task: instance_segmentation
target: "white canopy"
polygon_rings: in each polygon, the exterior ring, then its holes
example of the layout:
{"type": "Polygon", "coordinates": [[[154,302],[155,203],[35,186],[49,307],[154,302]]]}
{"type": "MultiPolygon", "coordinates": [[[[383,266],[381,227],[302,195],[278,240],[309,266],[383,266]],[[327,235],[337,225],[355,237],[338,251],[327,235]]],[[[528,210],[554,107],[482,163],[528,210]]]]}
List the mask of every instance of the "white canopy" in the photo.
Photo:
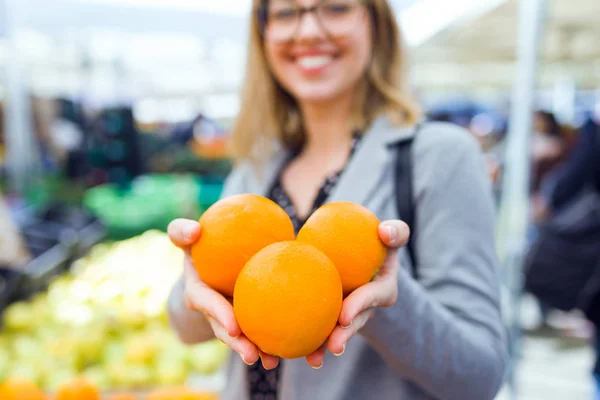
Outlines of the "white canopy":
{"type": "MultiPolygon", "coordinates": [[[[470,88],[506,90],[513,84],[517,54],[517,38],[518,0],[508,0],[486,14],[474,19],[463,21],[459,24],[452,24],[414,51],[415,78],[419,86],[434,89],[470,88]]],[[[584,89],[597,89],[600,82],[600,0],[555,0],[547,2],[548,12],[542,36],[539,73],[538,78],[540,86],[548,88],[562,81],[569,80],[578,87],[584,89]]]]}

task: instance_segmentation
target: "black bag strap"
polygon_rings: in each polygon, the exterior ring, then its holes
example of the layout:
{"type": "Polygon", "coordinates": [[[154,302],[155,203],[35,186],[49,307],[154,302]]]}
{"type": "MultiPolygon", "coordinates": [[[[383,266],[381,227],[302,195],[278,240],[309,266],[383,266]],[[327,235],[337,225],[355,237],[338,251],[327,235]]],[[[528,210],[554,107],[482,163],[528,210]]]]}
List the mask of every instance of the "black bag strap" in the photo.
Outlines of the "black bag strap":
{"type": "Polygon", "coordinates": [[[417,232],[417,228],[415,210],[415,206],[413,198],[413,185],[412,172],[413,168],[412,145],[417,134],[421,128],[422,124],[419,124],[415,129],[415,133],[413,138],[401,142],[396,145],[395,170],[395,177],[394,181],[395,187],[396,209],[399,216],[410,227],[411,235],[407,244],[407,248],[412,264],[412,274],[415,279],[418,279],[418,256],[415,249],[415,239],[417,232]]]}

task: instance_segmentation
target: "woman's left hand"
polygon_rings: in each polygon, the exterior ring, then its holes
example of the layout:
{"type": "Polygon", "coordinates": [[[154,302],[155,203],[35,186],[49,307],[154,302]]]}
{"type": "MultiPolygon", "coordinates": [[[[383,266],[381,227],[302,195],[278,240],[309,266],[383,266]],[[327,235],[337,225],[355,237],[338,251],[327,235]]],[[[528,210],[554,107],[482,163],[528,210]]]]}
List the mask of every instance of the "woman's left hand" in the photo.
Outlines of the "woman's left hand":
{"type": "Polygon", "coordinates": [[[306,357],[307,363],[317,370],[322,366],[326,350],[329,349],[334,355],[339,356],[345,351],[346,342],[364,326],[374,313],[377,307],[390,307],[396,302],[398,291],[397,279],[399,267],[398,256],[398,249],[407,244],[410,233],[407,223],[397,220],[390,220],[382,223],[379,228],[379,237],[388,248],[387,256],[379,272],[372,281],[360,287],[350,294],[343,302],[342,308],[337,324],[326,343],[318,350],[306,357]]]}

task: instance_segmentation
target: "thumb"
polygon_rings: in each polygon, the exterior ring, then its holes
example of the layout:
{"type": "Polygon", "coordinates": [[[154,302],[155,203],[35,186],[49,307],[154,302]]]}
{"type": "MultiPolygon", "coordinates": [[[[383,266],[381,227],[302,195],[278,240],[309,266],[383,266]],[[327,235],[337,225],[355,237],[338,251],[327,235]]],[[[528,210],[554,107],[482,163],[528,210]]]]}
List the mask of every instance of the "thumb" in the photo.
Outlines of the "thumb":
{"type": "Polygon", "coordinates": [[[397,249],[402,247],[406,245],[409,239],[410,235],[410,229],[406,223],[400,220],[390,220],[384,222],[380,224],[379,229],[379,234],[380,238],[384,244],[388,247],[393,249],[397,249]]]}
{"type": "Polygon", "coordinates": [[[200,225],[197,221],[182,219],[176,219],[169,224],[168,229],[168,235],[173,244],[180,248],[184,248],[193,244],[199,239],[201,228],[200,230],[200,225]]]}

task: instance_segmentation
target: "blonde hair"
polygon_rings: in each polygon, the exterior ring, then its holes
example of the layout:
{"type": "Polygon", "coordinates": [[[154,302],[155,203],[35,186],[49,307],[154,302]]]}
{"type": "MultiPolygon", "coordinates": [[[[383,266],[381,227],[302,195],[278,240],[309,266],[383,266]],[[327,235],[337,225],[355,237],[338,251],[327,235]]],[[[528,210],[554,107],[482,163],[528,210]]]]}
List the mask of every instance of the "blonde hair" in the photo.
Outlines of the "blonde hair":
{"type": "MultiPolygon", "coordinates": [[[[303,144],[305,138],[298,105],[294,97],[281,86],[271,72],[265,55],[260,23],[254,13],[251,20],[246,76],[241,99],[241,108],[233,130],[231,143],[233,156],[238,161],[247,160],[258,163],[278,145],[291,149],[296,149],[303,144]]],[[[373,48],[371,61],[367,69],[365,79],[355,100],[355,111],[351,122],[354,128],[364,131],[375,118],[381,115],[387,115],[392,123],[400,125],[410,125],[415,123],[421,115],[420,107],[411,99],[406,79],[407,68],[405,49],[396,20],[387,0],[364,0],[371,20],[373,48]]],[[[253,0],[253,10],[257,10],[265,0],[253,0]]]]}

